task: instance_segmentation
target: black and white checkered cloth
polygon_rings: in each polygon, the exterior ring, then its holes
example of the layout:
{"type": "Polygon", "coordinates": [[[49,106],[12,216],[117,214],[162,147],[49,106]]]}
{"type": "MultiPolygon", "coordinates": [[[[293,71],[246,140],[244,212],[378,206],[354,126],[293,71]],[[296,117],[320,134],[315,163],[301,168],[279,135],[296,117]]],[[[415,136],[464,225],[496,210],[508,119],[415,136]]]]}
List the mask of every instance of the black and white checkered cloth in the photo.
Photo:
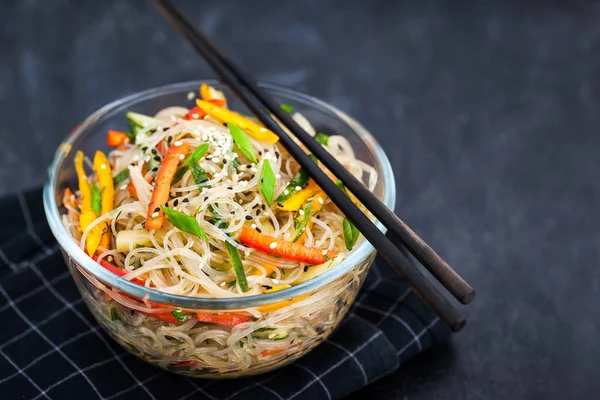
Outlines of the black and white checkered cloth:
{"type": "Polygon", "coordinates": [[[0,232],[0,399],[219,399],[339,399],[394,371],[404,361],[436,343],[449,338],[449,332],[423,303],[399,279],[387,274],[387,268],[373,267],[356,303],[337,331],[327,340],[303,358],[284,368],[258,376],[233,380],[200,380],[175,375],[153,367],[131,355],[112,340],[102,331],[83,302],[71,278],[45,219],[40,189],[0,199],[0,232]]]}

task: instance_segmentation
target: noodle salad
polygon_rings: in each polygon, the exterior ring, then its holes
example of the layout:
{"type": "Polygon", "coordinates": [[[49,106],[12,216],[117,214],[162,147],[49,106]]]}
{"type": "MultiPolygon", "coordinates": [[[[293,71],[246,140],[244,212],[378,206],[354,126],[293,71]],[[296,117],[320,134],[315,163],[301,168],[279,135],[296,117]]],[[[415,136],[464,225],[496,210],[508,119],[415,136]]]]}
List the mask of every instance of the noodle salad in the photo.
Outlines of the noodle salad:
{"type": "MultiPolygon", "coordinates": [[[[108,130],[106,141],[112,150],[106,154],[97,150],[91,159],[78,150],[74,160],[78,186],[64,190],[62,222],[84,251],[103,267],[135,284],[174,295],[210,298],[234,298],[280,291],[309,280],[336,266],[358,242],[360,233],[310,177],[278,142],[278,137],[254,119],[229,110],[225,94],[204,83],[193,109],[176,106],[161,109],[153,117],[128,111],[129,131],[108,130]]],[[[131,297],[112,288],[101,285],[91,307],[104,317],[101,321],[120,342],[164,368],[191,374],[199,370],[220,374],[234,369],[240,371],[278,359],[296,346],[309,345],[314,336],[333,329],[356,293],[344,295],[348,282],[280,302],[233,312],[202,312],[174,308],[131,297]]],[[[343,136],[318,134],[305,117],[283,103],[282,108],[345,167],[373,192],[379,178],[375,169],[356,158],[351,145],[343,136]]]]}

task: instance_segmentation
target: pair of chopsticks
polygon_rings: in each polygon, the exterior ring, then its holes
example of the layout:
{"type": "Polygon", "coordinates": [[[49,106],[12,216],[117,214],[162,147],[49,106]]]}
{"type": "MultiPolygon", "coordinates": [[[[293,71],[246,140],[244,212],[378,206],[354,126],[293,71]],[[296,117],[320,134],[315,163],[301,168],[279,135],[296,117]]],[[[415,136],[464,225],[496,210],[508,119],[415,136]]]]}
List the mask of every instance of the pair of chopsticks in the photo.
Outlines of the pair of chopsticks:
{"type": "Polygon", "coordinates": [[[312,178],[373,246],[389,265],[437,315],[450,329],[456,332],[463,328],[466,322],[460,313],[405,255],[369,219],[306,154],[269,114],[275,115],[316,158],[335,175],[358,200],[364,205],[457,300],[464,304],[469,303],[474,297],[475,291],[432,249],[412,230],[306,132],[268,95],[261,90],[254,79],[228,59],[167,0],[159,0],[156,7],[174,27],[205,59],[220,76],[223,81],[235,91],[238,96],[265,126],[278,136],[282,145],[302,167],[306,169],[312,178]]]}

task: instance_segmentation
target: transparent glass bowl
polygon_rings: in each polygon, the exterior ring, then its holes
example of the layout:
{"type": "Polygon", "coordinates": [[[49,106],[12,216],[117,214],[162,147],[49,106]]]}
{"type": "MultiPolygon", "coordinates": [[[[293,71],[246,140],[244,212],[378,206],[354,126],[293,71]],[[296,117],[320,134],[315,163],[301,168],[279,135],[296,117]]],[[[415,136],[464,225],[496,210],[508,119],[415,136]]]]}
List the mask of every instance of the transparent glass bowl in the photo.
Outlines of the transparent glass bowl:
{"type": "MultiPolygon", "coordinates": [[[[78,187],[72,159],[78,149],[90,155],[97,149],[106,150],[105,137],[108,129],[127,129],[126,111],[133,111],[150,115],[167,106],[193,107],[195,101],[187,96],[191,93],[196,94],[200,85],[206,82],[225,92],[231,108],[242,113],[250,113],[228,88],[216,81],[194,81],[169,85],[144,91],[110,103],[94,113],[72,132],[60,146],[49,169],[49,178],[44,189],[45,212],[51,228],[60,246],[69,269],[87,305],[99,323],[113,338],[134,355],[152,364],[172,372],[200,378],[231,378],[262,373],[280,367],[297,359],[319,344],[337,327],[353,302],[375,256],[374,248],[364,239],[347,256],[343,262],[311,280],[285,290],[256,296],[214,299],[178,296],[139,286],[121,278],[99,265],[87,256],[68,232],[61,220],[63,189],[78,187]],[[254,310],[254,320],[231,327],[201,322],[193,318],[180,325],[169,323],[130,308],[138,307],[164,308],[167,312],[175,308],[195,313],[229,315],[254,310]],[[270,331],[269,324],[274,322],[287,328],[270,331]]],[[[373,137],[354,120],[331,105],[302,93],[272,85],[260,84],[277,102],[289,104],[306,117],[319,132],[345,136],[352,144],[358,158],[375,167],[380,177],[374,193],[391,209],[395,204],[395,181],[388,159],[373,137]]]]}

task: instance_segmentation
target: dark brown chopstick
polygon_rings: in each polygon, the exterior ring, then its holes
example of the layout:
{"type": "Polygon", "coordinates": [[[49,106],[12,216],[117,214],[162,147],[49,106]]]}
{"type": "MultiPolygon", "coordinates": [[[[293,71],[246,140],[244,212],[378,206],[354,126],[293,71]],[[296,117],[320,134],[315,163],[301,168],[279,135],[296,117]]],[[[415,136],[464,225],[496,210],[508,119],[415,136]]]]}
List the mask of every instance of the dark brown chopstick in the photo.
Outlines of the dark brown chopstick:
{"type": "MultiPolygon", "coordinates": [[[[279,136],[281,143],[286,149],[310,175],[346,216],[361,232],[387,262],[439,317],[442,321],[454,331],[464,328],[465,321],[458,311],[407,258],[365,215],[308,156],[265,110],[265,106],[289,127],[299,131],[298,139],[303,134],[309,137],[308,143],[316,144],[313,139],[294,123],[292,119],[282,113],[278,113],[279,107],[275,102],[262,93],[256,86],[246,85],[237,72],[224,57],[219,55],[213,45],[194,28],[185,17],[166,0],[158,1],[158,9],[180,33],[206,60],[221,77],[245,103],[248,107],[265,125],[269,129],[279,136]]],[[[332,172],[346,183],[338,173],[338,169],[346,171],[341,165],[331,163],[333,168],[328,167],[332,172]]],[[[313,146],[317,151],[310,149],[320,160],[322,153],[330,155],[319,146],[313,146]]],[[[368,192],[364,185],[358,184],[353,192],[368,192]]],[[[377,207],[381,207],[381,203],[375,198],[377,207]]],[[[247,76],[247,81],[253,81],[247,76]]]]}

